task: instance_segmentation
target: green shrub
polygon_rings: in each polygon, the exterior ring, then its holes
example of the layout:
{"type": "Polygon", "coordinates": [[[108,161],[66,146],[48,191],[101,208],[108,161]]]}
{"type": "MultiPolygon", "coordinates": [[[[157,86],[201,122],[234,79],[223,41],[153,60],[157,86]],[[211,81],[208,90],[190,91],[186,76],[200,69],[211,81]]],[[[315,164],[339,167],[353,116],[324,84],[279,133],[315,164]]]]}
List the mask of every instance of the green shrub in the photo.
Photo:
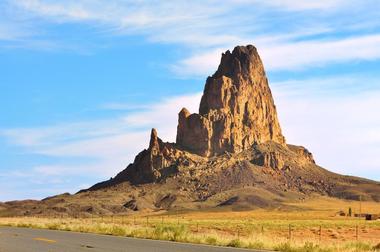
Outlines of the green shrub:
{"type": "Polygon", "coordinates": [[[330,252],[334,251],[332,249],[324,248],[320,248],[319,245],[314,244],[310,242],[306,242],[302,247],[292,247],[288,241],[287,243],[283,243],[279,245],[274,248],[276,251],[289,252],[330,252]]]}
{"type": "Polygon", "coordinates": [[[237,247],[235,248],[241,247],[241,241],[238,239],[234,239],[230,241],[227,245],[229,247],[237,247]]]}
{"type": "Polygon", "coordinates": [[[353,243],[348,243],[346,246],[347,249],[351,249],[352,248],[358,251],[372,251],[373,249],[373,248],[370,244],[362,242],[351,242],[353,243]]]}
{"type": "Polygon", "coordinates": [[[298,251],[309,252],[329,252],[333,250],[326,248],[320,248],[319,245],[314,244],[310,242],[306,242],[302,248],[298,249],[298,251]]]}
{"type": "Polygon", "coordinates": [[[126,230],[124,228],[117,226],[113,226],[111,230],[111,234],[114,235],[121,236],[125,236],[126,234],[126,230]]]}
{"type": "Polygon", "coordinates": [[[295,251],[291,246],[289,242],[285,243],[282,243],[274,247],[274,250],[277,251],[287,252],[291,252],[295,251]]]}
{"type": "Polygon", "coordinates": [[[32,224],[24,223],[19,223],[15,226],[19,227],[30,228],[34,226],[32,224]]]}
{"type": "Polygon", "coordinates": [[[187,228],[183,225],[169,225],[171,226],[163,225],[160,225],[156,226],[153,232],[154,238],[162,240],[181,241],[185,240],[185,238],[188,232],[187,228]]]}
{"type": "Polygon", "coordinates": [[[48,224],[47,227],[48,229],[53,230],[58,230],[60,227],[60,225],[56,223],[50,223],[52,224],[48,224]]]}
{"type": "Polygon", "coordinates": [[[258,241],[254,241],[256,242],[249,243],[248,248],[253,249],[263,249],[265,247],[263,242],[258,241]]]}
{"type": "Polygon", "coordinates": [[[207,237],[205,241],[207,242],[205,243],[212,245],[216,245],[217,243],[217,239],[214,237],[207,237]]]}

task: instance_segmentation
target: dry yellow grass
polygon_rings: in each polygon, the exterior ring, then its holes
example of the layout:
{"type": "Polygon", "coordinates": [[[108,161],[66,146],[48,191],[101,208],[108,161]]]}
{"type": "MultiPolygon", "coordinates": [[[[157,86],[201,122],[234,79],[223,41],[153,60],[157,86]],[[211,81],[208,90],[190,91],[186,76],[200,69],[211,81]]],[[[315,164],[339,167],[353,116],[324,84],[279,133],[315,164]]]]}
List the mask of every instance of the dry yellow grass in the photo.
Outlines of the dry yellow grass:
{"type": "MultiPolygon", "coordinates": [[[[336,216],[336,212],[342,210],[347,212],[350,206],[354,212],[359,212],[360,203],[326,198],[317,198],[306,202],[290,203],[302,210],[285,212],[278,210],[259,210],[239,212],[225,211],[205,211],[181,213],[140,213],[136,215],[97,217],[77,219],[71,218],[38,218],[34,217],[12,218],[0,218],[0,225],[20,226],[96,233],[145,238],[228,246],[263,249],[273,249],[282,251],[377,251],[376,246],[380,247],[380,221],[373,221],[369,222],[361,219],[355,218],[336,216]]],[[[362,212],[380,213],[380,203],[362,202],[362,212]]]]}

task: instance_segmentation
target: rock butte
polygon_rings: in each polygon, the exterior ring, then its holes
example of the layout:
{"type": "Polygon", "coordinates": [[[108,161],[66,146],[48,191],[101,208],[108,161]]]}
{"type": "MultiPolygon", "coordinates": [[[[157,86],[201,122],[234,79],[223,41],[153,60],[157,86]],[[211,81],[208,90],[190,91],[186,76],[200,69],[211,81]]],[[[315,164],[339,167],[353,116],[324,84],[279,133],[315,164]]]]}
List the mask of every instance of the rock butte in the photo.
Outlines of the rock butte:
{"type": "MultiPolygon", "coordinates": [[[[287,147],[278,119],[276,109],[262,62],[256,48],[252,45],[235,47],[231,54],[230,50],[222,54],[221,62],[216,72],[207,79],[200,105],[199,113],[191,113],[184,107],[179,114],[176,143],[164,143],[157,135],[156,129],[152,129],[150,144],[148,149],[143,151],[136,156],[135,161],[110,181],[96,185],[93,189],[107,185],[120,183],[124,181],[129,181],[135,184],[155,182],[172,174],[176,173],[178,166],[190,164],[194,159],[194,155],[205,158],[221,155],[227,153],[238,153],[251,148],[255,145],[270,142],[287,147]]],[[[279,153],[262,153],[256,160],[264,165],[280,169],[285,165],[279,153]]],[[[310,153],[305,149],[301,147],[300,153],[313,163],[314,161],[310,153]]]]}
{"type": "Polygon", "coordinates": [[[149,211],[179,209],[200,209],[225,207],[234,210],[264,208],[289,209],[287,202],[293,202],[320,195],[355,200],[375,201],[380,202],[380,182],[332,173],[316,164],[311,153],[303,147],[287,144],[282,134],[275,107],[262,62],[254,46],[237,46],[233,51],[224,53],[217,71],[207,79],[203,95],[198,113],[191,114],[186,108],[182,109],[179,114],[176,143],[166,143],[159,138],[155,129],[152,129],[149,147],[138,154],[132,164],[111,179],[97,184],[74,195],[66,194],[49,197],[41,201],[23,201],[0,204],[0,214],[25,215],[63,214],[67,216],[77,216],[80,212],[90,217],[94,214],[104,215],[134,211],[149,211]]]}
{"type": "Polygon", "coordinates": [[[211,156],[231,152],[236,153],[248,149],[254,144],[260,144],[268,141],[272,141],[285,145],[285,140],[282,134],[275,107],[262,62],[254,45],[236,47],[232,53],[228,51],[222,55],[221,63],[213,76],[207,78],[198,114],[190,114],[184,107],[179,114],[179,120],[176,143],[187,150],[202,156],[211,156]]]}

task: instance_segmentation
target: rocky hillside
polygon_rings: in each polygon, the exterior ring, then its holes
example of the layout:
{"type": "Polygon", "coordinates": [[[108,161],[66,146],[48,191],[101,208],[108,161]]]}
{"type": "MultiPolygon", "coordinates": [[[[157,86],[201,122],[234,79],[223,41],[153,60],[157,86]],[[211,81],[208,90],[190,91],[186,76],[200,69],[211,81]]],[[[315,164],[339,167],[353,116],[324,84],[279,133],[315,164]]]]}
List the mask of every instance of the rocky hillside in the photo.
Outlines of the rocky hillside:
{"type": "Polygon", "coordinates": [[[74,195],[64,194],[38,201],[8,202],[1,205],[0,212],[16,215],[31,215],[51,213],[70,215],[79,213],[92,214],[124,213],[141,210],[200,209],[205,208],[250,209],[259,207],[286,208],[289,201],[302,200],[320,195],[357,200],[380,201],[380,183],[373,181],[331,173],[316,164],[311,153],[304,147],[287,144],[281,130],[274,102],[262,62],[255,46],[237,46],[232,52],[228,51],[224,53],[217,71],[207,79],[198,113],[191,113],[184,107],[179,113],[176,143],[162,142],[154,128],[151,133],[149,147],[138,154],[132,164],[111,179],[97,184],[74,195]]]}

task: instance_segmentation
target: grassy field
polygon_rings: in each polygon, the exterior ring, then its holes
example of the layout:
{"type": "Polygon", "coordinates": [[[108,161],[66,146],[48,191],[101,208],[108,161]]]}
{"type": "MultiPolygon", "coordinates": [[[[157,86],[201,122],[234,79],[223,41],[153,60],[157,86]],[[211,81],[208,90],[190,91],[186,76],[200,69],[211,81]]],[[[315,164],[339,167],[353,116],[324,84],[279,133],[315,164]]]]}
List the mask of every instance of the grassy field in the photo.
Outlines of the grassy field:
{"type": "Polygon", "coordinates": [[[341,210],[347,212],[350,207],[353,213],[367,213],[380,213],[380,204],[371,202],[354,202],[325,198],[319,198],[303,202],[293,203],[292,206],[301,210],[284,212],[277,210],[231,211],[227,209],[216,211],[178,212],[162,212],[139,214],[123,216],[105,216],[101,217],[95,216],[88,218],[37,217],[0,218],[0,225],[41,228],[85,232],[154,239],[217,245],[224,246],[264,249],[283,251],[380,251],[380,221],[367,221],[358,218],[339,216],[335,213],[341,210]]]}

